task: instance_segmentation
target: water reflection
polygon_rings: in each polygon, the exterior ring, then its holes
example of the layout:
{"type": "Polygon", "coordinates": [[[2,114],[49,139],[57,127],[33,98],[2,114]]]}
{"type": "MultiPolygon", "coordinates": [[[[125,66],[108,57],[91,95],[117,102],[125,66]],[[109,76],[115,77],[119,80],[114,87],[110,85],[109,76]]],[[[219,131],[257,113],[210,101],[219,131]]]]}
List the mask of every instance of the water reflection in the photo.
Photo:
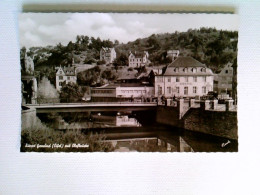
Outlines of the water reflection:
{"type": "Polygon", "coordinates": [[[89,111],[84,112],[74,112],[38,113],[37,115],[43,123],[57,131],[64,131],[68,130],[79,129],[85,134],[91,132],[97,133],[101,132],[105,134],[106,138],[105,142],[111,143],[115,151],[122,152],[233,152],[238,150],[237,141],[227,139],[184,130],[155,123],[155,113],[150,111],[129,111],[125,112],[111,111],[99,111],[95,112],[89,111]]]}

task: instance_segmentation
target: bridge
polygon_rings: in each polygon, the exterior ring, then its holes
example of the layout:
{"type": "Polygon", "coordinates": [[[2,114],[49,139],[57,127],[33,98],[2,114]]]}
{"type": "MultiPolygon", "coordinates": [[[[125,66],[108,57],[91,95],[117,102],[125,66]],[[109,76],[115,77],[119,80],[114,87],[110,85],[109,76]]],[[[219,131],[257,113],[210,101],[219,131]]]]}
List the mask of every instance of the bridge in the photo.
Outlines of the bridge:
{"type": "Polygon", "coordinates": [[[40,113],[49,111],[54,112],[67,112],[69,108],[70,113],[71,112],[84,111],[93,111],[110,110],[125,111],[129,110],[133,111],[142,110],[148,110],[156,108],[157,104],[156,102],[87,102],[89,103],[84,102],[81,102],[77,103],[56,103],[36,104],[27,104],[26,106],[31,108],[35,108],[37,111],[37,113],[40,113]]]}

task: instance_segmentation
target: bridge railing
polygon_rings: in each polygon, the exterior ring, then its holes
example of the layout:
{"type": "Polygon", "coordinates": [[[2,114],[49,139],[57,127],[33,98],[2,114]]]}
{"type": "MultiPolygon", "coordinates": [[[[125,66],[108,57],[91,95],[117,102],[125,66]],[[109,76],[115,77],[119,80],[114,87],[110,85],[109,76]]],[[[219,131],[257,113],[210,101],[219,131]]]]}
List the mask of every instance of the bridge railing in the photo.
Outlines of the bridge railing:
{"type": "Polygon", "coordinates": [[[156,105],[158,103],[154,102],[136,101],[115,101],[97,102],[90,101],[76,100],[63,99],[57,98],[37,98],[37,101],[33,104],[36,105],[71,105],[76,105],[95,104],[128,104],[141,105],[145,104],[149,105],[154,104],[156,105]]]}

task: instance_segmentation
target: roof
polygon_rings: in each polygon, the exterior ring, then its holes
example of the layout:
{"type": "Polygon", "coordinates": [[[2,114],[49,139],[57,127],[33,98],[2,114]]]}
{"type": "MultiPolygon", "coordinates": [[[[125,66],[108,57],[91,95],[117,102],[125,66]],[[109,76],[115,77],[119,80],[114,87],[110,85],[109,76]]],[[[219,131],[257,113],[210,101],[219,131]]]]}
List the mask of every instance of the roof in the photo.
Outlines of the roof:
{"type": "MultiPolygon", "coordinates": [[[[75,76],[75,68],[73,67],[59,67],[62,69],[66,76],[75,76]]],[[[58,70],[59,72],[59,69],[58,70]]]]}
{"type": "Polygon", "coordinates": [[[121,83],[119,84],[107,84],[100,87],[95,87],[92,89],[114,89],[118,87],[146,87],[144,86],[148,87],[152,87],[152,85],[147,83],[121,83]]]}
{"type": "Polygon", "coordinates": [[[197,75],[204,76],[209,76],[213,75],[211,69],[207,68],[205,64],[203,64],[200,62],[191,57],[179,57],[169,65],[168,66],[166,69],[165,73],[162,75],[169,76],[171,75],[178,76],[184,75],[189,76],[199,76],[197,75]],[[197,72],[193,72],[189,71],[185,72],[181,71],[175,71],[175,68],[200,68],[202,69],[197,69],[197,72]],[[203,72],[202,70],[203,68],[203,72]]]}
{"type": "Polygon", "coordinates": [[[195,59],[191,57],[179,57],[171,63],[168,67],[206,67],[205,64],[203,64],[195,59]]]}
{"type": "Polygon", "coordinates": [[[102,50],[105,52],[111,52],[113,48],[102,47],[101,51],[102,50]]]}
{"type": "Polygon", "coordinates": [[[129,54],[131,55],[131,54],[136,58],[142,58],[146,56],[147,52],[145,51],[141,52],[137,52],[129,54]]]}

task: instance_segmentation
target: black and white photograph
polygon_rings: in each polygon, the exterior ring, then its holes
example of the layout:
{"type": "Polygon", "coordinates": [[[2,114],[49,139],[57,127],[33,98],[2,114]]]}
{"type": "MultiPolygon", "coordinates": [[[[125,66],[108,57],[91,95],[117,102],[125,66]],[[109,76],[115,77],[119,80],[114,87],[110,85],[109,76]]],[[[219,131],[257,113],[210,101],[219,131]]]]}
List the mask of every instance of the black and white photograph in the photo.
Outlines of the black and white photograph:
{"type": "Polygon", "coordinates": [[[20,152],[204,152],[238,152],[239,136],[237,114],[237,85],[238,19],[238,14],[188,14],[166,13],[21,13],[19,17],[19,28],[21,79],[21,139],[20,152]]]}

